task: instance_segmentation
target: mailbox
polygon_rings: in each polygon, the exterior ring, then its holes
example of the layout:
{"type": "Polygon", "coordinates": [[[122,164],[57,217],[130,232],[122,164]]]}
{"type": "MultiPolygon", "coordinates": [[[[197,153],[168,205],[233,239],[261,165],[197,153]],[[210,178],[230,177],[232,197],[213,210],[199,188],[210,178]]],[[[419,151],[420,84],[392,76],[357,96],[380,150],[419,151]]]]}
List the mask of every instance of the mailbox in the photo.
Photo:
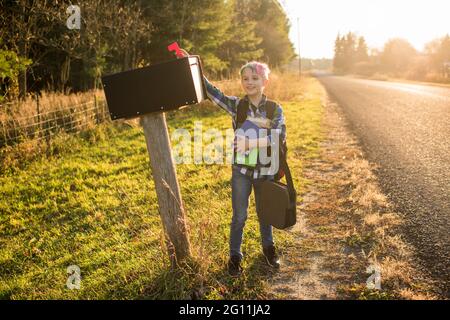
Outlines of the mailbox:
{"type": "Polygon", "coordinates": [[[133,118],[147,113],[164,112],[178,109],[183,106],[199,103],[207,98],[205,85],[204,85],[201,61],[199,56],[191,56],[179,59],[157,64],[146,67],[114,74],[108,75],[102,77],[103,86],[110,115],[113,120],[124,118],[133,118]]]}

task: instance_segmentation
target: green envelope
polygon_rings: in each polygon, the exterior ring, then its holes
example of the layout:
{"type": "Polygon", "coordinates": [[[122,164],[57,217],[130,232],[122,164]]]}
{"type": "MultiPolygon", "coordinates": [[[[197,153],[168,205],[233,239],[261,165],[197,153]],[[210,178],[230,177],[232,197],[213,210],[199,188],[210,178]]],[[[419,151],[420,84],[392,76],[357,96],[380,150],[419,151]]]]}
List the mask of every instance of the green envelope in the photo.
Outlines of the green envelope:
{"type": "Polygon", "coordinates": [[[256,167],[258,154],[258,148],[253,148],[253,149],[243,154],[238,152],[236,152],[236,163],[238,164],[247,166],[252,167],[256,167]]]}
{"type": "MultiPolygon", "coordinates": [[[[258,160],[258,148],[254,148],[243,154],[238,152],[235,153],[235,163],[240,165],[244,165],[250,167],[256,167],[258,160]]],[[[244,136],[250,139],[254,139],[259,137],[259,128],[256,124],[249,120],[245,120],[240,128],[244,131],[243,137],[244,136]]]]}

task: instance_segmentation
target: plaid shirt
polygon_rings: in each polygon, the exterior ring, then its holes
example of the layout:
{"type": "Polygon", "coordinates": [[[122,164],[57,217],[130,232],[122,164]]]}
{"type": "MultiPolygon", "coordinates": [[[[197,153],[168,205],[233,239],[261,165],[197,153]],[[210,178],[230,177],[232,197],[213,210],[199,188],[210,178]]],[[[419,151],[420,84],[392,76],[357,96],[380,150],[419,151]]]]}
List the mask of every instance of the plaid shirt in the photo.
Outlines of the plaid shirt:
{"type": "MultiPolygon", "coordinates": [[[[222,108],[232,116],[233,126],[236,127],[237,115],[237,108],[241,98],[233,96],[227,96],[219,89],[213,85],[204,76],[204,80],[207,91],[208,98],[215,104],[222,108]]],[[[277,130],[280,137],[280,141],[286,141],[286,128],[282,108],[278,103],[277,105],[271,123],[271,128],[277,130]]],[[[267,119],[265,104],[267,99],[266,95],[262,95],[262,99],[257,107],[250,102],[248,97],[247,95],[242,99],[249,101],[250,105],[247,115],[251,117],[267,119]]],[[[256,168],[252,169],[238,164],[233,164],[233,167],[238,168],[241,173],[256,179],[261,177],[261,172],[256,168]]],[[[268,136],[269,142],[271,145],[275,144],[270,141],[270,136],[268,136]]],[[[232,162],[234,163],[234,157],[232,162]]]]}

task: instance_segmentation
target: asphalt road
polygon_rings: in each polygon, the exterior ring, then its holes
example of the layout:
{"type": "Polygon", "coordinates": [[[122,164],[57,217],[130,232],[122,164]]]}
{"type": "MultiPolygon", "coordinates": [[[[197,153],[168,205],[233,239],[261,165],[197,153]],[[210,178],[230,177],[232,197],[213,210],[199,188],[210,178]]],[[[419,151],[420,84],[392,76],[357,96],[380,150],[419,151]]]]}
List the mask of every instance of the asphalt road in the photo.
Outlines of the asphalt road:
{"type": "Polygon", "coordinates": [[[405,219],[405,226],[403,230],[406,240],[416,248],[417,255],[422,266],[438,282],[443,294],[449,296],[450,278],[449,266],[450,258],[450,87],[444,87],[358,79],[321,74],[315,74],[327,90],[331,99],[339,104],[353,131],[358,138],[369,160],[379,166],[376,172],[384,192],[395,206],[397,211],[403,214],[405,219]]]}

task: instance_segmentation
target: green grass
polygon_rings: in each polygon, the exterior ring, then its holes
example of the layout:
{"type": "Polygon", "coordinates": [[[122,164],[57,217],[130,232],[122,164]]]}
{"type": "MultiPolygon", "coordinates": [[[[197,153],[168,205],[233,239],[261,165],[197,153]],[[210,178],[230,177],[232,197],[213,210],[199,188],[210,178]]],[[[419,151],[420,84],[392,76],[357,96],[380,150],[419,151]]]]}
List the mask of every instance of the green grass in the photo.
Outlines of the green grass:
{"type": "MultiPolygon", "coordinates": [[[[243,250],[246,255],[244,263],[245,273],[240,279],[231,279],[224,268],[228,257],[228,236],[231,217],[231,168],[227,165],[177,165],[177,172],[187,216],[193,258],[178,270],[172,270],[166,253],[154,186],[142,129],[115,123],[101,125],[91,131],[76,135],[60,135],[50,156],[41,156],[22,166],[3,168],[0,183],[0,298],[7,299],[178,299],[196,296],[206,299],[256,299],[266,297],[267,280],[272,276],[261,258],[258,225],[252,195],[248,221],[245,230],[243,250]],[[74,264],[81,268],[81,290],[67,290],[67,267],[74,264]]],[[[302,158],[316,156],[321,134],[322,107],[319,94],[314,92],[295,101],[282,102],[287,120],[289,160],[299,194],[307,182],[302,176],[302,158]]],[[[170,131],[182,127],[192,130],[195,121],[203,120],[203,130],[213,127],[225,130],[231,126],[231,119],[216,106],[202,105],[173,112],[167,116],[170,131]]],[[[288,249],[292,239],[289,233],[275,230],[275,240],[282,253],[288,249]]],[[[309,89],[319,85],[314,80],[309,79],[309,89]]]]}

